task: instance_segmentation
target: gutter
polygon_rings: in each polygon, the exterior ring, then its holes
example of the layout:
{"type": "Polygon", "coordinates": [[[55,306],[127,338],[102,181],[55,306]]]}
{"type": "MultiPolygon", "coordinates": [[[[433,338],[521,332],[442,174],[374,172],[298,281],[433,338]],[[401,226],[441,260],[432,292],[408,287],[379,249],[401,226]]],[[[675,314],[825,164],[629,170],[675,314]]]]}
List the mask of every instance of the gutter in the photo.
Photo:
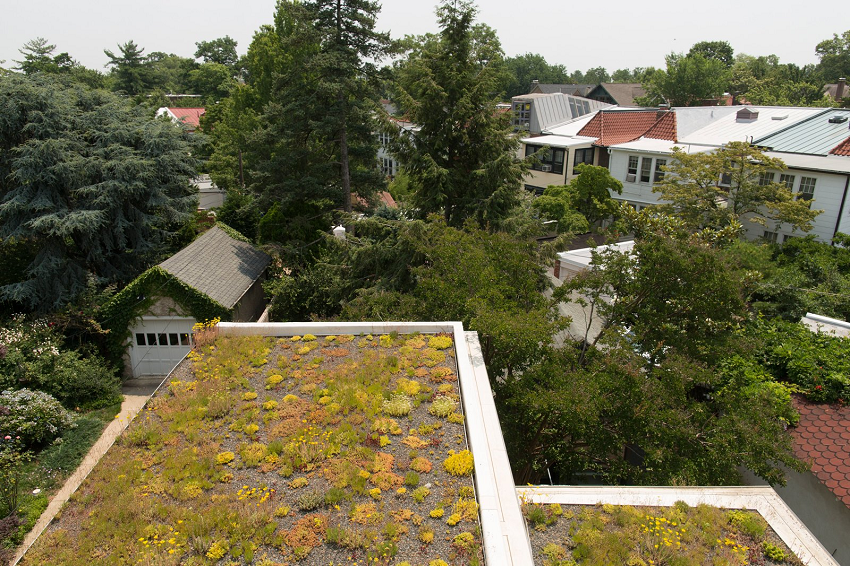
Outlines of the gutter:
{"type": "Polygon", "coordinates": [[[848,187],[850,187],[850,175],[848,175],[846,181],[842,199],[838,214],[835,228],[833,233],[833,237],[837,234],[841,223],[842,216],[847,198],[848,191],[848,187]]]}

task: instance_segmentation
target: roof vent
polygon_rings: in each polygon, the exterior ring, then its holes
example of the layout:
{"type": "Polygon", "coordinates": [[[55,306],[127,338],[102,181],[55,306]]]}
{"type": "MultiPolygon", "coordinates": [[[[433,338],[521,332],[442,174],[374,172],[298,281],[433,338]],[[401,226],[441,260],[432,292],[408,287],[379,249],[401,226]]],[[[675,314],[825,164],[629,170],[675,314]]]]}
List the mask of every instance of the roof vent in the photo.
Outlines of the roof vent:
{"type": "Polygon", "coordinates": [[[771,117],[772,120],[778,120],[776,121],[787,119],[788,117],[788,115],[786,114],[784,115],[776,115],[771,117]]]}
{"type": "Polygon", "coordinates": [[[743,109],[738,111],[736,115],[736,121],[753,121],[758,119],[759,112],[752,110],[748,108],[743,109]]]}
{"type": "Polygon", "coordinates": [[[846,116],[841,115],[837,115],[832,117],[828,120],[829,123],[834,124],[840,124],[848,121],[848,117],[846,116]]]}

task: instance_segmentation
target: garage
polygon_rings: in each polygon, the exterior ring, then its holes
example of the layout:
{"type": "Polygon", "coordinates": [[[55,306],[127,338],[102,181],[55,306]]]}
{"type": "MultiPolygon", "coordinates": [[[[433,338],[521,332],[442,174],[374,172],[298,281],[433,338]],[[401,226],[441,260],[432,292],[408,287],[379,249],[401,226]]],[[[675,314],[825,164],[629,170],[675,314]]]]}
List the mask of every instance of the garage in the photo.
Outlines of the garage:
{"type": "Polygon", "coordinates": [[[183,358],[190,351],[192,344],[192,328],[196,321],[192,318],[182,317],[154,317],[148,316],[141,318],[131,330],[132,334],[132,341],[130,349],[130,359],[133,377],[152,375],[167,375],[183,358]]]}

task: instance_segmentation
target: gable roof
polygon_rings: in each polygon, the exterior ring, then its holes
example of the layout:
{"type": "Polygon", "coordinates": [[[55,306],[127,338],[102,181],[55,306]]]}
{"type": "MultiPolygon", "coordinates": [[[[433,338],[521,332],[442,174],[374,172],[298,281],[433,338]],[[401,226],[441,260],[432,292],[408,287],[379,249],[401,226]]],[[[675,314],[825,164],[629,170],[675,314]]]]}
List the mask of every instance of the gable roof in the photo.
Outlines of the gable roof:
{"type": "Polygon", "coordinates": [[[811,472],[839,499],[850,508],[850,407],[813,403],[795,395],[793,403],[800,416],[799,424],[791,430],[794,440],[794,454],[800,459],[811,463],[811,472]]]}
{"type": "Polygon", "coordinates": [[[646,131],[642,136],[648,138],[675,141],[677,140],[677,114],[673,111],[667,111],[657,120],[655,124],[646,131]]]}
{"type": "Polygon", "coordinates": [[[529,93],[541,93],[545,94],[562,93],[577,96],[585,96],[597,85],[593,84],[550,84],[532,83],[529,93]]]}
{"type": "Polygon", "coordinates": [[[595,98],[606,94],[613,100],[615,104],[622,106],[636,106],[634,99],[645,96],[646,92],[640,83],[600,83],[597,87],[590,91],[586,96],[589,98],[595,98]]]}
{"type": "Polygon", "coordinates": [[[167,111],[164,113],[162,108],[157,114],[167,113],[170,118],[175,121],[186,125],[189,129],[194,130],[198,129],[200,126],[200,117],[205,114],[205,108],[199,107],[192,108],[168,107],[163,110],[167,111]]]}
{"type": "Polygon", "coordinates": [[[228,309],[232,309],[243,295],[262,274],[271,260],[270,256],[255,248],[251,244],[234,239],[218,226],[214,226],[190,244],[159,265],[163,269],[187,285],[203,293],[228,309]]]}
{"type": "Polygon", "coordinates": [[[652,128],[654,138],[667,139],[661,136],[669,136],[670,141],[675,141],[675,118],[669,118],[669,112],[664,112],[659,118],[659,112],[655,110],[626,110],[608,111],[600,110],[576,135],[598,138],[594,145],[609,146],[634,140],[642,136],[652,128]],[[664,121],[663,126],[659,124],[657,128],[653,129],[658,123],[664,121]],[[671,127],[670,120],[674,120],[671,127]]]}

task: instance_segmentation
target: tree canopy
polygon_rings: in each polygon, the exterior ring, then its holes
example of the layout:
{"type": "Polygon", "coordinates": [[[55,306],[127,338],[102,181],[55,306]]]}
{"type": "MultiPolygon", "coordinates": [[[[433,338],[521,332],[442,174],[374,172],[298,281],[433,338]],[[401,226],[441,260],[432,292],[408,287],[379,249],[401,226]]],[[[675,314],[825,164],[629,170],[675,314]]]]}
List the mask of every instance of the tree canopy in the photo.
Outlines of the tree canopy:
{"type": "Polygon", "coordinates": [[[186,134],[169,122],[149,118],[140,108],[135,108],[111,94],[45,76],[4,75],[0,77],[0,100],[4,109],[4,120],[0,126],[0,236],[36,243],[39,251],[26,269],[25,279],[2,287],[3,297],[42,310],[58,308],[72,299],[83,290],[90,274],[105,282],[125,281],[138,273],[155,254],[164,237],[182,221],[197,204],[188,180],[195,175],[195,164],[186,134]]]}
{"type": "Polygon", "coordinates": [[[580,173],[568,185],[547,187],[542,196],[535,200],[534,206],[546,218],[558,221],[558,232],[586,233],[596,223],[614,216],[619,211],[619,204],[611,196],[611,191],[622,194],[622,183],[613,177],[607,168],[580,163],[576,168],[580,173]]]}
{"type": "Polygon", "coordinates": [[[476,9],[468,2],[444,1],[437,10],[441,31],[439,36],[429,38],[409,55],[398,70],[396,98],[412,122],[419,125],[418,131],[397,137],[395,152],[414,185],[413,204],[421,213],[442,212],[450,226],[462,226],[467,218],[474,218],[480,226],[485,226],[505,216],[516,203],[516,196],[529,165],[515,158],[519,141],[510,135],[510,116],[496,111],[504,65],[500,48],[493,48],[491,43],[476,42],[474,20],[476,9]]]}
{"type": "Polygon", "coordinates": [[[666,69],[661,69],[650,75],[643,84],[648,94],[639,103],[646,105],[655,105],[664,100],[672,106],[696,106],[706,104],[723,94],[726,87],[726,67],[723,61],[715,58],[708,58],[697,52],[686,56],[680,53],[671,53],[666,58],[666,69]]]}
{"type": "Polygon", "coordinates": [[[671,203],[664,207],[674,209],[692,228],[701,229],[706,227],[721,228],[746,220],[772,229],[785,222],[797,230],[806,231],[811,229],[814,218],[822,211],[811,208],[811,202],[796,195],[774,175],[786,168],[781,160],[767,156],[762,151],[746,142],[731,142],[713,152],[688,153],[679,148],[674,148],[672,161],[665,169],[669,172],[652,190],[660,194],[661,199],[671,203]]]}

